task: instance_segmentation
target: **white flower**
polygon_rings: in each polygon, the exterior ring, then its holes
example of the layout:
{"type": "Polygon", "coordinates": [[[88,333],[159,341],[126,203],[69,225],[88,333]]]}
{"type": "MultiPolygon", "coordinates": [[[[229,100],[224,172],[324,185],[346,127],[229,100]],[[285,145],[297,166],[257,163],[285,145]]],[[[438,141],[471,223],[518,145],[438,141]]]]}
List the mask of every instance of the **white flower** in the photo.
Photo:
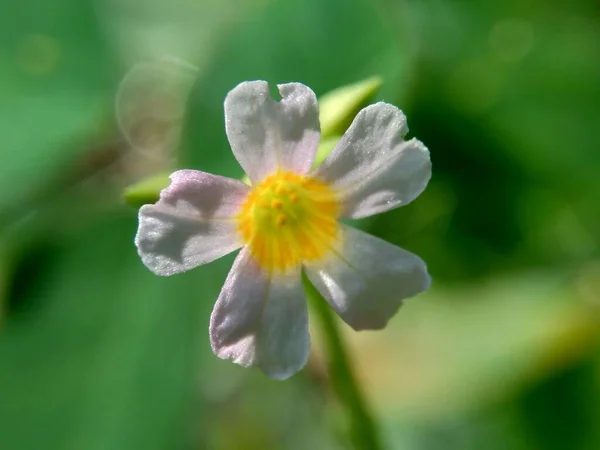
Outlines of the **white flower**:
{"type": "Polygon", "coordinates": [[[173,275],[210,262],[241,248],[213,310],[210,323],[210,338],[213,351],[218,357],[246,366],[257,366],[270,377],[284,379],[299,371],[307,361],[310,345],[306,301],[301,279],[302,270],[342,319],[356,330],[382,328],[397,311],[403,300],[428,289],[430,282],[425,263],[417,256],[382,240],[338,222],[342,218],[362,218],[408,204],[424,190],[432,174],[428,149],[417,139],[403,140],[407,130],[405,115],[397,108],[387,103],[378,103],[361,110],[346,133],[330,155],[316,170],[311,170],[320,137],[317,100],[311,89],[299,83],[278,85],[282,101],[270,99],[268,85],[265,81],[243,82],[227,95],[225,102],[226,131],[233,153],[251,180],[252,188],[237,180],[193,170],[180,170],[171,175],[172,184],[162,191],[158,203],[140,208],[139,227],[135,242],[144,264],[157,275],[173,275]]]}

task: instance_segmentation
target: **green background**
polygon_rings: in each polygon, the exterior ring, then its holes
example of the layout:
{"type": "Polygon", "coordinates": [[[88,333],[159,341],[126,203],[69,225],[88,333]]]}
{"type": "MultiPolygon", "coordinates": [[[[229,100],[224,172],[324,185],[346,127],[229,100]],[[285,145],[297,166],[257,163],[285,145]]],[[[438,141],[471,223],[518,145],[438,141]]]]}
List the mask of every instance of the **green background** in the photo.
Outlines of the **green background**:
{"type": "Polygon", "coordinates": [[[313,330],[314,352],[306,369],[284,383],[213,357],[208,340],[208,316],[234,256],[170,279],[153,276],[141,263],[135,249],[136,211],[121,200],[123,188],[156,172],[183,166],[239,178],[242,174],[230,152],[224,130],[222,103],[227,91],[243,80],[301,81],[319,94],[377,74],[384,81],[374,98],[396,104],[407,114],[410,131],[430,148],[434,175],[426,192],[412,205],[356,223],[362,228],[420,255],[428,264],[434,281],[431,291],[408,302],[384,331],[355,333],[344,327],[362,385],[371,402],[389,449],[600,449],[600,207],[600,152],[595,135],[600,123],[600,4],[593,0],[258,0],[248,1],[70,0],[3,2],[0,8],[0,448],[4,450],[41,449],[347,449],[344,412],[335,400],[325,368],[318,329],[313,330]],[[115,117],[115,100],[120,81],[135,63],[167,56],[180,57],[199,67],[184,112],[180,145],[160,152],[143,152],[120,135],[115,117]]]}

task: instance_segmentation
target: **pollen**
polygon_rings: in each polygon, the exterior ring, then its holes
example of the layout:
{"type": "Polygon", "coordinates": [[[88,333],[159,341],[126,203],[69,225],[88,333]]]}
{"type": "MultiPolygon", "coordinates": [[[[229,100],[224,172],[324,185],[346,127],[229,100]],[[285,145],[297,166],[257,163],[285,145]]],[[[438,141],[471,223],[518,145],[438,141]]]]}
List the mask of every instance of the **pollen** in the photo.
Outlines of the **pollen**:
{"type": "Polygon", "coordinates": [[[331,249],[339,234],[339,226],[337,220],[340,210],[336,194],[330,186],[318,179],[283,171],[277,171],[263,180],[260,184],[253,188],[244,202],[237,218],[239,231],[244,242],[254,257],[263,268],[270,272],[276,271],[283,272],[304,262],[323,258],[331,249]]]}

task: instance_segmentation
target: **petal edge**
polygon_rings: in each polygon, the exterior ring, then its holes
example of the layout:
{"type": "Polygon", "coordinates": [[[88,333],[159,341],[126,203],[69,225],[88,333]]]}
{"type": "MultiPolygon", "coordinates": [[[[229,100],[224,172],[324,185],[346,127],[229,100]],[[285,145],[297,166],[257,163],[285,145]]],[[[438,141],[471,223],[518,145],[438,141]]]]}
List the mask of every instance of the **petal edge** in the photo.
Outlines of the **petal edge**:
{"type": "Polygon", "coordinates": [[[243,249],[237,257],[211,314],[209,332],[212,350],[220,359],[228,359],[245,367],[257,366],[268,376],[275,379],[286,379],[300,370],[306,363],[309,355],[310,343],[306,302],[299,270],[277,278],[270,278],[264,274],[247,249],[243,249]]]}
{"type": "Polygon", "coordinates": [[[161,192],[159,201],[152,205],[144,205],[139,211],[139,224],[135,239],[135,244],[143,263],[157,275],[168,276],[186,271],[219,258],[241,247],[242,245],[234,218],[241,203],[248,193],[248,187],[239,181],[192,170],[181,170],[171,174],[172,183],[161,192]]]}
{"type": "Polygon", "coordinates": [[[419,141],[415,139],[404,141],[404,136],[408,131],[405,115],[396,106],[379,102],[360,111],[347,131],[327,159],[315,170],[314,175],[333,185],[340,193],[341,200],[344,205],[343,217],[352,218],[361,218],[380,213],[410,203],[424,190],[431,176],[431,165],[428,149],[419,141]]]}
{"type": "Polygon", "coordinates": [[[379,329],[385,327],[390,318],[397,312],[404,300],[428,289],[431,281],[425,263],[417,256],[378,238],[348,226],[343,226],[343,236],[338,246],[330,256],[319,263],[306,265],[306,273],[311,282],[346,323],[356,330],[379,329]]]}

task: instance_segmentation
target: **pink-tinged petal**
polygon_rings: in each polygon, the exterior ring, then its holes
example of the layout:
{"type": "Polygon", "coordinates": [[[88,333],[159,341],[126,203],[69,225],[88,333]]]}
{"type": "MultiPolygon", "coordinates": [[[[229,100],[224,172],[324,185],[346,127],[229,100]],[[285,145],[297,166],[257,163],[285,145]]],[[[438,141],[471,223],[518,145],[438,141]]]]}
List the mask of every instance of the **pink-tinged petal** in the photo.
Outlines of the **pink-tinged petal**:
{"type": "Polygon", "coordinates": [[[339,191],[343,207],[342,217],[361,218],[380,213],[410,203],[424,190],[431,176],[431,164],[428,150],[419,140],[404,141],[403,137],[408,131],[404,114],[395,106],[381,102],[365,108],[359,112],[352,124],[328,158],[315,171],[315,176],[329,182],[339,191]]]}
{"type": "Polygon", "coordinates": [[[212,313],[210,323],[210,338],[213,351],[220,358],[230,360],[245,367],[257,366],[267,375],[276,379],[285,379],[297,372],[306,364],[310,347],[306,302],[299,269],[285,275],[274,275],[270,277],[262,271],[247,249],[243,249],[238,256],[229,274],[212,313]]]}
{"type": "Polygon", "coordinates": [[[171,185],[161,192],[159,201],[153,205],[144,205],[139,212],[139,226],[135,241],[140,256],[144,264],[156,274],[166,276],[186,271],[219,258],[241,247],[242,243],[237,228],[236,216],[242,203],[248,194],[250,188],[240,181],[193,170],[181,170],[171,174],[171,185]]]}
{"type": "Polygon", "coordinates": [[[301,174],[307,173],[312,165],[319,142],[320,134],[317,100],[313,90],[299,83],[282,84],[278,86],[282,99],[277,102],[270,97],[268,83],[264,81],[253,81],[242,83],[229,92],[225,100],[225,109],[226,131],[233,153],[254,185],[279,167],[301,174]]]}
{"type": "Polygon", "coordinates": [[[403,299],[414,296],[428,289],[430,280],[425,263],[417,256],[378,238],[348,226],[342,226],[342,236],[337,246],[331,254],[320,262],[308,264],[306,268],[307,277],[342,318],[355,330],[383,328],[400,307],[403,299]]]}

